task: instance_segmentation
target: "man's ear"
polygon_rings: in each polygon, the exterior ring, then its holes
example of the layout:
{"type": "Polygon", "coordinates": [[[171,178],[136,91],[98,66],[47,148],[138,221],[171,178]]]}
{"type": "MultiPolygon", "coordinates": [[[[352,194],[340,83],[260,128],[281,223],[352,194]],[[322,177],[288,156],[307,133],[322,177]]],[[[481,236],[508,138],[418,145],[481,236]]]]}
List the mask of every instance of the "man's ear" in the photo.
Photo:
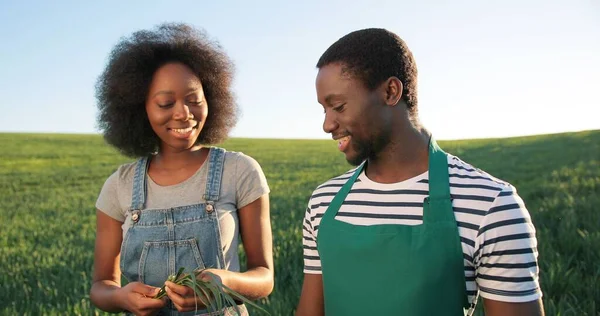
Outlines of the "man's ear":
{"type": "Polygon", "coordinates": [[[385,91],[384,98],[387,105],[391,106],[395,106],[401,99],[403,91],[403,85],[401,81],[396,77],[392,76],[385,81],[384,86],[385,91]]]}

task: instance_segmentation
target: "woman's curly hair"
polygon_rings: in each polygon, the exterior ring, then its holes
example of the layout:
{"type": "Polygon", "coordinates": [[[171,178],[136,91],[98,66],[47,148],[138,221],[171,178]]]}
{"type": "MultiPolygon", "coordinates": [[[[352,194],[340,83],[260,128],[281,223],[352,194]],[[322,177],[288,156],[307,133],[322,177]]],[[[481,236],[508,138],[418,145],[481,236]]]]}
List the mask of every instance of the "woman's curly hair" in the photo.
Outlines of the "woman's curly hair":
{"type": "Polygon", "coordinates": [[[152,129],[146,114],[145,105],[150,84],[155,71],[164,64],[171,62],[181,62],[190,68],[201,81],[209,109],[205,124],[195,144],[216,144],[225,140],[238,119],[238,109],[232,89],[233,72],[234,66],[219,44],[209,39],[206,33],[186,24],[167,23],[159,25],[155,30],[143,30],[135,32],[128,38],[122,38],[112,51],[109,57],[108,64],[96,83],[96,96],[99,110],[98,124],[104,135],[105,140],[126,155],[132,157],[148,156],[156,151],[161,141],[152,129]]]}

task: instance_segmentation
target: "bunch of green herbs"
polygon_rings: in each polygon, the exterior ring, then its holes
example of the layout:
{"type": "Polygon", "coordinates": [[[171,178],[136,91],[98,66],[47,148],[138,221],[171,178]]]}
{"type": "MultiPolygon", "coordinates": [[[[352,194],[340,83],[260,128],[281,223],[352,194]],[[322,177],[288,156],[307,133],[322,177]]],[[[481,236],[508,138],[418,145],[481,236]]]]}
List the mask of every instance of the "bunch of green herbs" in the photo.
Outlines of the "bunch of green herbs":
{"type": "MultiPolygon", "coordinates": [[[[184,273],[184,268],[180,268],[175,275],[170,275],[167,280],[176,284],[186,286],[193,289],[196,297],[204,304],[209,312],[214,313],[222,313],[224,316],[224,309],[228,307],[234,308],[237,314],[241,315],[236,299],[245,304],[250,305],[270,316],[270,313],[235,291],[220,282],[212,273],[207,273],[210,277],[208,281],[199,278],[200,274],[205,270],[202,269],[194,270],[193,275],[188,273],[184,273]]],[[[159,299],[166,295],[166,289],[164,284],[154,298],[159,299]]]]}

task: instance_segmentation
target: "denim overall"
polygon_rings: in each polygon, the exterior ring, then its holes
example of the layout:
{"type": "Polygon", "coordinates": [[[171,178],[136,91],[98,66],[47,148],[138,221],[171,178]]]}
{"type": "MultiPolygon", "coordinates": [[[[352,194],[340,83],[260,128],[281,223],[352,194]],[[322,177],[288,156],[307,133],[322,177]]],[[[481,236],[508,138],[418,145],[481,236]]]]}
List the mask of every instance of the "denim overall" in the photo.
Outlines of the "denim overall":
{"type": "MultiPolygon", "coordinates": [[[[144,209],[147,189],[147,171],[149,159],[145,157],[138,160],[133,181],[131,212],[131,224],[122,243],[120,265],[123,276],[130,282],[138,281],[151,286],[161,287],[169,275],[174,274],[182,267],[189,273],[197,269],[212,268],[223,269],[225,264],[218,217],[215,207],[219,196],[224,163],[225,149],[211,147],[209,155],[206,191],[203,197],[205,203],[175,207],[167,209],[144,209]]],[[[179,313],[172,303],[168,301],[167,306],[160,311],[159,315],[224,315],[235,315],[234,309],[224,311],[220,313],[209,313],[205,310],[179,313]]],[[[238,309],[246,314],[246,308],[241,304],[238,309]]]]}

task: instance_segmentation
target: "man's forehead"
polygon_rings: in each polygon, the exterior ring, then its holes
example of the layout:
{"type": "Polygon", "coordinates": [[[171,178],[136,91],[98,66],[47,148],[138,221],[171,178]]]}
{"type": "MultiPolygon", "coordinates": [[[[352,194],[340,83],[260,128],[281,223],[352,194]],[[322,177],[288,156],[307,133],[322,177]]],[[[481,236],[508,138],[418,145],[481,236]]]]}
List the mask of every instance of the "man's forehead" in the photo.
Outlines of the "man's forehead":
{"type": "Polygon", "coordinates": [[[352,87],[351,82],[345,79],[341,78],[333,79],[330,80],[324,79],[320,82],[317,82],[317,98],[320,103],[325,104],[329,104],[345,100],[348,98],[351,93],[352,87]]]}
{"type": "Polygon", "coordinates": [[[334,64],[329,64],[329,65],[322,67],[319,71],[316,78],[317,84],[343,84],[345,85],[350,83],[354,78],[342,65],[334,64]]]}
{"type": "Polygon", "coordinates": [[[339,77],[346,75],[347,71],[347,67],[344,63],[334,62],[321,67],[319,70],[319,74],[322,74],[330,76],[341,76],[339,77]]]}

